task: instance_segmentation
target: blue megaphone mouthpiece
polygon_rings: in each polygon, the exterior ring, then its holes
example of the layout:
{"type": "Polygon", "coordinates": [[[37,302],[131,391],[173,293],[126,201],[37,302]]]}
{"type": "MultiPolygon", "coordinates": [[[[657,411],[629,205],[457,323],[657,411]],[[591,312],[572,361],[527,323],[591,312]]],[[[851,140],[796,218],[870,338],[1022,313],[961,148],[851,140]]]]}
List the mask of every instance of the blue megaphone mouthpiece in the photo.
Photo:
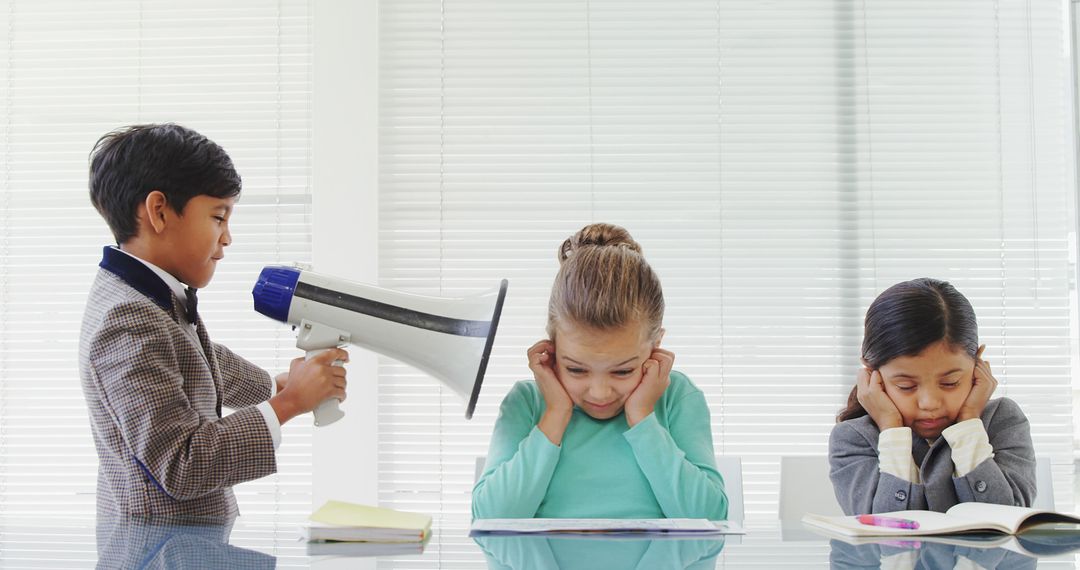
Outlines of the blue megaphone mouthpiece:
{"type": "Polygon", "coordinates": [[[265,266],[261,272],[253,288],[254,307],[257,312],[281,322],[288,322],[288,316],[294,293],[301,272],[298,268],[283,266],[265,266]]]}

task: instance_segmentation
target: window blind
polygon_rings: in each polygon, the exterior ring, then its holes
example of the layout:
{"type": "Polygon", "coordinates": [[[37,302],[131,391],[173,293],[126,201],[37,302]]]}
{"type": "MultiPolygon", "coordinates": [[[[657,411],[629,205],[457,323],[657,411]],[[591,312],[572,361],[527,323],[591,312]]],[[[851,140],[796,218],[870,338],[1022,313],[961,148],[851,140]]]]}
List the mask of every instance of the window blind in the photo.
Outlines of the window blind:
{"type": "MultiPolygon", "coordinates": [[[[110,232],[89,202],[87,187],[88,154],[97,138],[111,129],[134,123],[176,122],[206,134],[229,152],[245,186],[230,225],[235,239],[210,286],[199,295],[210,336],[273,373],[284,371],[296,353],[292,331],[252,311],[250,290],[263,264],[310,260],[310,5],[302,0],[219,2],[110,1],[94,2],[4,0],[0,2],[0,269],[0,481],[0,511],[11,518],[38,515],[90,516],[94,513],[97,461],[78,376],[77,351],[82,309],[104,245],[113,243],[110,232]]],[[[276,475],[236,487],[238,502],[248,521],[310,513],[310,424],[299,420],[285,426],[276,475]]]]}
{"type": "MultiPolygon", "coordinates": [[[[547,296],[557,267],[555,252],[562,240],[590,221],[614,222],[630,229],[663,281],[667,302],[665,342],[680,369],[708,394],[717,453],[742,456],[748,518],[776,517],[780,455],[826,454],[829,430],[855,379],[865,310],[874,297],[894,282],[928,275],[952,281],[973,303],[1001,395],[1017,400],[1030,417],[1037,453],[1053,457],[1059,506],[1071,506],[1070,296],[1075,294],[1067,248],[1075,216],[1068,171],[1066,5],[1018,1],[657,1],[572,0],[532,3],[483,0],[394,0],[380,3],[380,280],[385,286],[453,297],[489,288],[506,276],[511,288],[474,420],[463,420],[464,404],[411,369],[385,360],[380,367],[380,498],[386,505],[468,520],[474,458],[484,455],[499,403],[514,382],[530,378],[524,350],[544,335],[547,296]]],[[[442,565],[453,562],[454,552],[440,551],[442,565]]]]}

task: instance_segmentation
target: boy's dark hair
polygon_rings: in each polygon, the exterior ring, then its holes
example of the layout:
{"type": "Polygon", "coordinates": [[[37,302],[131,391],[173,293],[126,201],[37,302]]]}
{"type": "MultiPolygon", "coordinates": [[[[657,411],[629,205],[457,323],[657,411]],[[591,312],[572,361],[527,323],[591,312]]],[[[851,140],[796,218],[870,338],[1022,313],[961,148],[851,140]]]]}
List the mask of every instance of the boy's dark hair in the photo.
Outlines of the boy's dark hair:
{"type": "MultiPolygon", "coordinates": [[[[864,338],[862,348],[862,358],[868,368],[875,371],[896,357],[917,355],[929,346],[943,340],[954,350],[962,350],[974,359],[978,350],[978,330],[975,313],[969,301],[948,282],[930,278],[921,278],[896,284],[881,293],[869,307],[864,322],[864,338]]],[[[857,386],[849,395],[847,404],[836,417],[839,422],[868,414],[857,400],[857,386]]]]}
{"type": "Polygon", "coordinates": [[[181,216],[188,201],[198,195],[226,198],[238,196],[241,190],[241,180],[228,154],[217,144],[195,131],[176,124],[148,124],[129,126],[110,132],[99,139],[90,154],[89,189],[92,203],[108,224],[119,245],[137,234],[137,210],[151,191],[158,190],[164,194],[170,207],[181,216]]]}

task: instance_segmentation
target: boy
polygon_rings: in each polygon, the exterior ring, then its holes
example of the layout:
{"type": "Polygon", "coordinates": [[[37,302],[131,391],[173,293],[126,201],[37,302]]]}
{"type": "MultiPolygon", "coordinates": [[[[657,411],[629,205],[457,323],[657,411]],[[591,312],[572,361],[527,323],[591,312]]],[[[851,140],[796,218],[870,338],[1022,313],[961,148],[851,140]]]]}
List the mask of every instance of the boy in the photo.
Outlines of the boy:
{"type": "Polygon", "coordinates": [[[196,290],[207,285],[232,238],[227,225],[242,184],[225,150],[199,133],[174,124],[132,126],[109,133],[98,141],[91,154],[89,188],[92,203],[107,222],[119,246],[107,246],[88,299],[81,332],[79,358],[81,382],[88,406],[99,462],[97,501],[98,514],[233,517],[238,512],[231,486],[276,472],[275,450],[280,442],[280,425],[331,397],[345,399],[345,371],[331,362],[348,359],[345,350],[330,350],[307,362],[298,357],[275,384],[267,373],[211,340],[196,310],[196,290]],[[238,410],[222,418],[221,406],[238,410]]]}

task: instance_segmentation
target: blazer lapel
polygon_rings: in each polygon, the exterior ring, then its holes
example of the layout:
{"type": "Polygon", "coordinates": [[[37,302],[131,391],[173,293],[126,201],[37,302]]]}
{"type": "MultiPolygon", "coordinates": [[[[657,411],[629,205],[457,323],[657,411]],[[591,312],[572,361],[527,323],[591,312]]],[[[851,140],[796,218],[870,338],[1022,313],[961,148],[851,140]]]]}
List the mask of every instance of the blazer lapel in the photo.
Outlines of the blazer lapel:
{"type": "Polygon", "coordinates": [[[125,253],[111,246],[104,246],[102,261],[98,264],[101,268],[114,274],[130,286],[144,295],[151,300],[171,316],[174,321],[183,324],[183,317],[177,312],[174,300],[174,296],[169,286],[148,267],[125,253]]]}
{"type": "Polygon", "coordinates": [[[220,377],[220,368],[211,342],[204,326],[201,316],[197,316],[196,331],[203,353],[206,359],[213,378],[217,397],[216,406],[217,415],[221,418],[223,397],[222,388],[222,381],[220,377]]]}

